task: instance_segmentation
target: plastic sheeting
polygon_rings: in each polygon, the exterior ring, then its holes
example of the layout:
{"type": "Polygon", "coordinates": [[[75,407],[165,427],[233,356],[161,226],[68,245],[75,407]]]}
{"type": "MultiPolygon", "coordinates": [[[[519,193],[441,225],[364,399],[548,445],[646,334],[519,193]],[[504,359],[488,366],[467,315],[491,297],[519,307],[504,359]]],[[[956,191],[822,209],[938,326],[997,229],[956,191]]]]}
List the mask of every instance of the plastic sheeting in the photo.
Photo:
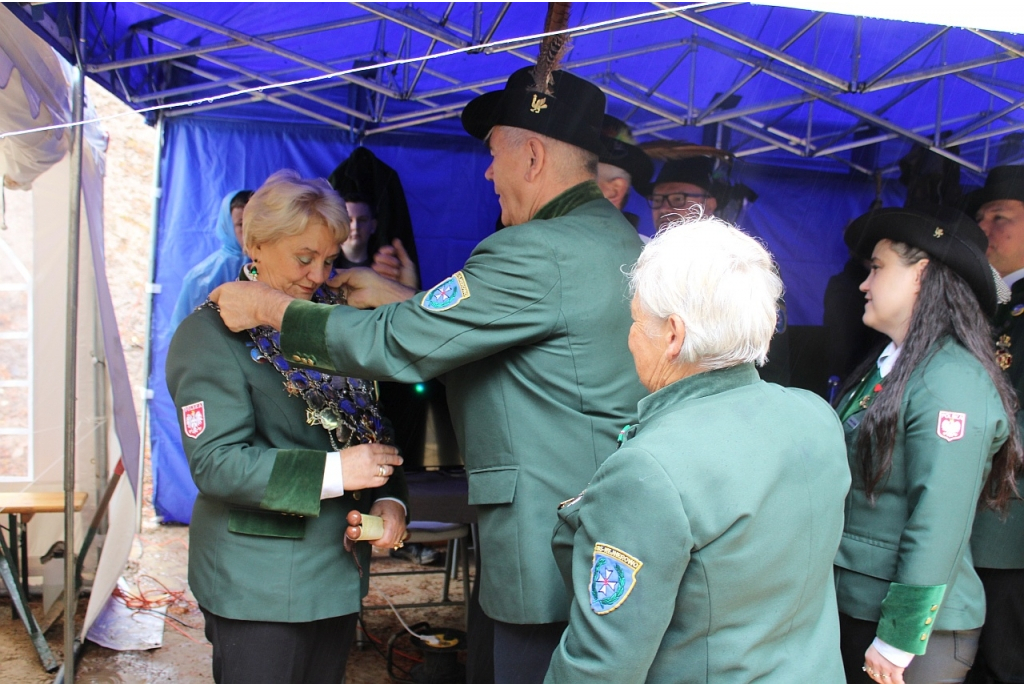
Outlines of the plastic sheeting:
{"type": "MultiPolygon", "coordinates": [[[[103,206],[103,180],[106,134],[94,124],[84,127],[81,196],[85,211],[81,228],[89,231],[82,238],[90,248],[82,252],[91,256],[100,336],[112,393],[113,424],[117,442],[109,451],[123,460],[126,475],[111,510],[107,540],[93,584],[93,593],[82,628],[82,636],[88,630],[98,610],[113,588],[127,558],[127,549],[134,535],[133,491],[138,492],[141,441],[133,397],[105,270],[103,206]]],[[[0,130],[6,131],[71,121],[71,108],[69,82],[70,67],[42,41],[15,21],[6,8],[0,8],[0,130]],[[17,78],[21,89],[11,88],[17,78]]],[[[3,139],[0,151],[0,173],[7,174],[12,186],[27,189],[42,173],[65,158],[71,136],[59,129],[3,139]]],[[[80,381],[77,387],[80,399],[92,395],[92,389],[80,381]]],[[[63,276],[59,280],[50,275],[47,287],[63,290],[63,276]]],[[[33,347],[55,342],[33,339],[33,347]]],[[[70,200],[66,194],[59,198],[59,204],[70,200]]],[[[117,458],[109,458],[111,472],[117,458]]],[[[81,331],[81,339],[88,339],[87,331],[81,331]]],[[[86,117],[96,116],[87,109],[86,117]]],[[[51,275],[57,271],[51,263],[51,275]]],[[[80,360],[79,379],[83,375],[80,360]]],[[[41,421],[34,428],[44,428],[41,421]]]]}

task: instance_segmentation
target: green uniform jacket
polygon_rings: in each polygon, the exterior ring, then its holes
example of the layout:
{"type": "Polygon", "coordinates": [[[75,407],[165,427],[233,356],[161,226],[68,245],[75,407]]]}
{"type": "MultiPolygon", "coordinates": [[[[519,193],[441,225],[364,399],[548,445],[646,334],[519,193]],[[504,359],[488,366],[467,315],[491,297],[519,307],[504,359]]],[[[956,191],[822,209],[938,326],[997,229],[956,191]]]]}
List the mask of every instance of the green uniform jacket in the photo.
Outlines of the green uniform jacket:
{"type": "Polygon", "coordinates": [[[562,506],[552,545],[566,583],[574,592],[569,625],[553,655],[546,682],[687,682],[844,682],[832,564],[841,537],[844,499],[850,484],[841,427],[832,409],[815,394],[762,382],[751,363],[689,377],[659,390],[639,403],[640,426],[635,436],[604,462],[581,497],[562,506]],[[632,584],[610,576],[598,553],[611,547],[635,567],[632,584]]]}
{"type": "MultiPolygon", "coordinates": [[[[377,496],[407,500],[402,469],[397,469],[387,485],[374,491],[348,492],[341,497],[320,501],[326,453],[333,450],[325,429],[305,423],[306,402],[285,393],[284,378],[270,363],[255,363],[250,355],[251,339],[247,332],[231,333],[223,324],[217,311],[205,307],[188,316],[176,331],[167,356],[166,374],[169,391],[178,409],[182,440],[194,480],[199,490],[190,525],[189,584],[200,605],[219,616],[240,620],[306,622],[358,612],[366,587],[352,554],[344,549],[345,516],[354,508],[366,513],[377,496]],[[202,431],[194,438],[186,434],[183,416],[188,409],[193,433],[199,430],[195,404],[203,402],[202,431]]],[[[368,570],[369,544],[357,544],[361,567],[368,570]]]]}
{"type": "MultiPolygon", "coordinates": [[[[984,623],[985,603],[982,583],[973,569],[969,541],[981,491],[990,470],[992,457],[1007,438],[1009,424],[994,384],[978,360],[959,344],[948,338],[937,344],[933,354],[913,371],[904,393],[890,472],[876,490],[876,504],[868,503],[855,448],[859,426],[866,409],[849,415],[844,424],[854,483],[847,501],[843,539],[836,560],[839,610],[855,618],[879,622],[878,637],[893,646],[914,654],[924,654],[932,630],[970,630],[984,623]],[[955,414],[967,415],[961,424],[955,414]]],[[[861,394],[856,392],[839,406],[858,401],[861,394]]]]}
{"type": "MultiPolygon", "coordinates": [[[[975,568],[1018,569],[1024,568],[1024,501],[1018,498],[1012,501],[1006,518],[988,508],[981,509],[977,515],[971,539],[971,545],[975,568]]],[[[994,319],[994,332],[998,350],[1002,348],[1011,355],[1007,375],[1016,392],[1019,403],[1024,403],[1024,279],[1013,284],[1011,302],[1000,306],[994,319]]],[[[1018,430],[1024,431],[1024,411],[1018,411],[1016,417],[1018,430]]],[[[1024,495],[1024,473],[1017,481],[1019,491],[1024,495]]]]}
{"type": "Polygon", "coordinates": [[[412,299],[370,311],[293,302],[285,313],[281,342],[283,352],[299,362],[356,376],[410,383],[443,375],[453,422],[469,475],[469,503],[478,506],[482,557],[481,604],[486,614],[500,621],[518,624],[554,622],[568,618],[568,598],[558,575],[545,531],[552,530],[557,503],[581,491],[613,448],[619,429],[635,415],[636,402],[644,395],[626,344],[630,319],[626,279],[620,270],[636,261],[642,245],[637,233],[591,181],[569,190],[544,207],[532,221],[501,230],[480,243],[460,272],[434,289],[412,299]]]}

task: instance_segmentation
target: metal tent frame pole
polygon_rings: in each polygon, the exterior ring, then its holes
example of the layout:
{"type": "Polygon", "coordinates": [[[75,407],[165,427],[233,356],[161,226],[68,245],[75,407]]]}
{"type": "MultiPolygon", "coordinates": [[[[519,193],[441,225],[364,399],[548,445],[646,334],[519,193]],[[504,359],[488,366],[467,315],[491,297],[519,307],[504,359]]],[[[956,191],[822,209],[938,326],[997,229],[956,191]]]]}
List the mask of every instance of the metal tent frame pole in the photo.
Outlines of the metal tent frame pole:
{"type": "MultiPolygon", "coordinates": [[[[871,48],[862,41],[862,20],[853,16],[849,74],[835,72],[788,50],[832,14],[808,12],[806,21],[781,42],[771,44],[730,25],[714,11],[744,4],[736,2],[678,2],[650,2],[661,14],[622,15],[573,29],[570,35],[581,45],[591,36],[657,22],[685,23],[689,29],[668,43],[632,45],[624,50],[610,51],[563,63],[568,70],[605,63],[603,72],[582,75],[598,84],[624,86],[627,75],[616,69],[615,61],[681,47],[657,72],[625,88],[630,106],[626,119],[641,111],[653,118],[634,122],[637,133],[663,138],[676,126],[723,124],[743,136],[730,147],[742,157],[778,149],[804,158],[829,157],[849,165],[850,161],[831,156],[867,144],[849,137],[866,125],[882,129],[876,143],[891,141],[921,145],[977,174],[987,169],[987,141],[1024,128],[1018,116],[1024,108],[1020,85],[979,73],[982,68],[1024,58],[1024,47],[1013,38],[988,30],[935,27],[909,42],[875,71],[864,74],[862,59],[871,48]],[[997,110],[990,106],[947,134],[934,129],[928,137],[918,135],[920,121],[903,126],[884,115],[896,102],[913,102],[915,106],[943,108],[919,89],[926,84],[937,84],[940,99],[951,75],[1007,103],[997,110]],[[705,106],[693,100],[694,85],[702,76],[695,60],[697,48],[706,48],[749,68],[705,106]],[[914,59],[933,51],[953,30],[970,34],[996,51],[953,63],[932,61],[907,69],[914,59]],[[768,78],[794,89],[771,102],[737,112],[719,110],[726,98],[768,78]],[[689,57],[689,97],[661,98],[659,86],[689,57]],[[879,109],[864,107],[857,96],[896,88],[902,91],[879,109]],[[818,120],[834,109],[853,119],[833,131],[818,125],[818,120]],[[765,124],[749,115],[779,109],[765,124]],[[807,131],[821,131],[823,136],[810,136],[807,131]]],[[[441,12],[413,2],[399,9],[379,2],[352,2],[361,14],[255,35],[215,23],[170,3],[142,2],[137,4],[158,13],[159,19],[139,22],[117,46],[109,44],[101,31],[95,38],[104,54],[85,67],[90,73],[109,74],[129,102],[137,103],[259,84],[268,90],[166,112],[169,118],[264,101],[316,120],[364,135],[397,131],[452,117],[462,104],[447,96],[472,93],[504,83],[507,73],[488,77],[492,70],[466,71],[457,79],[422,63],[397,66],[388,79],[372,79],[353,73],[299,87],[278,78],[305,70],[334,74],[340,60],[323,61],[304,54],[296,43],[280,44],[286,39],[378,23],[378,36],[372,56],[387,59],[414,58],[411,43],[413,36],[429,38],[425,58],[442,46],[491,55],[506,53],[532,64],[534,57],[526,52],[540,40],[527,36],[487,47],[508,14],[531,12],[511,3],[445,3],[441,12]],[[317,94],[349,84],[361,86],[377,94],[372,112],[356,112],[337,99],[317,94]],[[260,74],[233,60],[231,50],[250,48],[283,58],[285,66],[260,74]],[[215,34],[213,42],[194,46],[169,37],[161,27],[167,20],[215,34]],[[157,85],[161,69],[184,70],[207,81],[166,88],[157,85]],[[125,85],[125,69],[144,68],[150,92],[129,93],[125,85]],[[397,49],[388,50],[384,34],[401,37],[397,49]],[[404,104],[391,110],[391,103],[418,103],[424,107],[410,112],[404,104]],[[140,41],[131,51],[119,52],[125,41],[140,41]],[[154,52],[154,43],[171,48],[154,52]]],[[[87,16],[96,12],[86,5],[87,16]]]]}
{"type": "Polygon", "coordinates": [[[150,377],[152,369],[152,351],[154,298],[159,292],[159,288],[155,281],[160,203],[162,196],[162,156],[165,133],[165,122],[162,112],[158,112],[156,127],[157,139],[153,165],[153,183],[150,244],[149,249],[148,274],[146,289],[146,334],[144,346],[144,356],[143,395],[141,425],[141,449],[138,488],[136,495],[136,504],[137,530],[141,529],[141,519],[144,496],[145,452],[150,436],[149,424],[150,404],[152,397],[152,391],[149,387],[150,377]]]}
{"type": "MultiPolygon", "coordinates": [[[[64,617],[64,682],[74,683],[75,627],[75,613],[77,608],[76,567],[74,555],[74,501],[76,466],[76,410],[79,277],[82,159],[84,139],[82,125],[74,126],[71,133],[70,204],[69,209],[65,357],[64,436],[64,527],[65,531],[64,590],[66,599],[64,617]]],[[[83,121],[84,86],[84,71],[80,60],[74,71],[74,82],[72,88],[72,122],[83,121]]]]}

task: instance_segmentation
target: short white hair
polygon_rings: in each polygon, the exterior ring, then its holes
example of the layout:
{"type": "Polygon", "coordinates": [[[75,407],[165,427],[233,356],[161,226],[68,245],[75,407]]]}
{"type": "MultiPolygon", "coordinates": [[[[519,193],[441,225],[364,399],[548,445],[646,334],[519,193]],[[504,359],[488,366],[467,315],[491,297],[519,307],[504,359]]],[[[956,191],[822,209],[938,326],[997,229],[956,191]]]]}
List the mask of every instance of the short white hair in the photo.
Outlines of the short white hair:
{"type": "Polygon", "coordinates": [[[685,337],[677,362],[694,364],[705,370],[724,368],[750,362],[763,365],[767,359],[768,348],[777,323],[777,304],[783,293],[783,286],[771,255],[759,241],[720,219],[712,217],[698,217],[668,222],[646,246],[629,274],[630,292],[644,312],[660,320],[667,320],[673,313],[681,318],[685,327],[685,337]]]}
{"type": "Polygon", "coordinates": [[[563,178],[572,179],[581,174],[596,178],[598,163],[598,156],[592,152],[576,146],[533,131],[511,126],[498,125],[494,127],[488,135],[488,139],[495,129],[501,128],[505,131],[506,139],[510,147],[517,149],[525,145],[530,138],[537,138],[543,143],[551,158],[552,164],[556,170],[557,175],[563,178]]]}

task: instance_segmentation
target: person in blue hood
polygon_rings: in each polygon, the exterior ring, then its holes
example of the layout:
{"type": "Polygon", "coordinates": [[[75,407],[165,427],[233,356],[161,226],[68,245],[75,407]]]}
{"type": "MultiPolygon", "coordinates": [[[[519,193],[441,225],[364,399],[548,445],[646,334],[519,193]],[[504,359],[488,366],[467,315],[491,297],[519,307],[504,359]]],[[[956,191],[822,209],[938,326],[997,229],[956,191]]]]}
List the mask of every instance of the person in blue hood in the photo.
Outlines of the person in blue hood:
{"type": "Polygon", "coordinates": [[[187,273],[182,282],[182,287],[171,319],[171,329],[174,330],[193,310],[204,302],[211,291],[223,283],[237,279],[241,269],[247,260],[242,248],[242,223],[243,209],[253,193],[250,189],[228,193],[222,201],[216,224],[217,234],[221,244],[220,248],[195,266],[187,273]]]}

